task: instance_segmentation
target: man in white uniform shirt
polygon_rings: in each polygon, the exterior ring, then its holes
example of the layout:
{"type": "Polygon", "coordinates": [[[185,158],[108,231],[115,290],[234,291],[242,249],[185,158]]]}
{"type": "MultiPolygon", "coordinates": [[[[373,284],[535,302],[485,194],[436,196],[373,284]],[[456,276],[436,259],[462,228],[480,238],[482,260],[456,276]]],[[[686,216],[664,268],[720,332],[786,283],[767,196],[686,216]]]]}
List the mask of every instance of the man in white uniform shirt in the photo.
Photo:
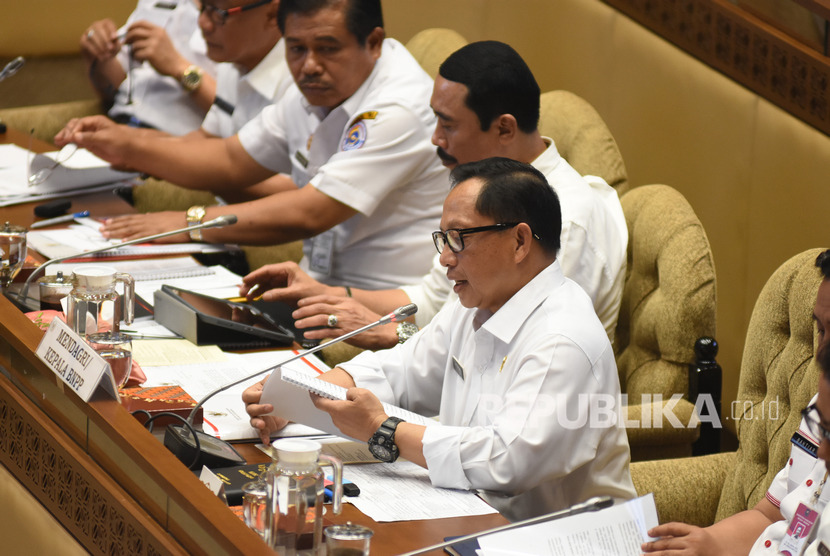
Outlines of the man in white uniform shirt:
{"type": "Polygon", "coordinates": [[[793,556],[804,554],[823,555],[830,551],[830,517],[827,510],[830,490],[827,480],[830,473],[830,344],[827,334],[830,324],[830,250],[819,254],[816,264],[821,270],[823,278],[819,288],[813,314],[818,333],[817,360],[823,372],[819,379],[818,392],[804,411],[800,425],[793,437],[790,457],[786,465],[778,473],[763,498],[751,509],[735,514],[705,528],[675,522],[663,524],[649,531],[650,535],[661,539],[643,544],[642,548],[645,553],[657,556],[672,556],[745,555],[756,556],[781,554],[785,549],[793,556]],[[797,534],[788,535],[788,530],[800,507],[822,515],[812,527],[806,527],[797,534]]]}
{"type": "MultiPolygon", "coordinates": [[[[600,178],[580,176],[560,155],[552,141],[538,133],[540,90],[530,70],[516,51],[506,44],[494,41],[482,41],[462,47],[441,65],[432,94],[431,105],[439,119],[431,141],[438,147],[438,155],[447,167],[491,156],[502,156],[529,163],[542,172],[559,197],[562,208],[563,223],[559,259],[564,274],[579,284],[588,293],[609,337],[613,340],[623,289],[628,233],[617,193],[600,178]]],[[[328,287],[312,280],[292,263],[269,265],[246,276],[241,292],[245,294],[254,284],[274,289],[263,294],[265,300],[297,302],[300,307],[294,314],[299,328],[321,327],[336,321],[336,326],[306,331],[306,337],[312,339],[343,335],[374,321],[398,307],[413,302],[419,307],[414,323],[422,328],[454,294],[444,269],[435,257],[430,273],[411,285],[392,290],[372,291],[328,287]]],[[[353,345],[373,349],[389,347],[411,335],[416,328],[412,323],[392,324],[372,329],[349,340],[353,345]]]]}
{"type": "MultiPolygon", "coordinates": [[[[299,3],[294,0],[282,0],[277,17],[286,45],[287,61],[296,82],[279,102],[269,107],[232,138],[192,142],[172,155],[164,141],[120,141],[100,119],[88,118],[70,125],[55,140],[59,143],[73,141],[114,164],[135,168],[185,187],[208,189],[219,195],[253,184],[282,171],[291,175],[295,188],[249,202],[207,209],[200,219],[211,219],[223,214],[237,214],[240,223],[226,228],[205,230],[204,241],[267,245],[305,239],[303,266],[317,279],[330,284],[352,284],[367,288],[395,287],[419,278],[428,268],[432,257],[427,233],[436,226],[446,188],[447,173],[434,157],[429,138],[435,119],[426,102],[433,83],[400,42],[385,38],[379,0],[321,0],[299,3]]],[[[113,219],[102,230],[107,236],[127,239],[184,226],[185,214],[166,212],[113,219]]]]}
{"type": "MultiPolygon", "coordinates": [[[[329,413],[333,422],[347,437],[369,440],[370,451],[381,461],[392,462],[399,456],[427,468],[434,487],[474,489],[509,519],[516,520],[561,509],[595,496],[630,498],[636,495],[629,474],[629,449],[625,430],[609,420],[600,422],[591,411],[593,395],[614,399],[621,393],[612,347],[586,293],[563,274],[556,256],[561,228],[558,200],[542,174],[530,165],[503,158],[492,158],[460,166],[452,172],[454,186],[445,200],[440,230],[433,233],[434,243],[459,298],[445,306],[429,324],[407,342],[388,350],[363,352],[354,359],[322,375],[323,379],[348,388],[346,402],[313,397],[316,407],[329,413]],[[380,402],[392,403],[427,416],[437,415],[441,425],[428,427],[389,418],[380,402]]],[[[273,406],[260,403],[263,381],[242,393],[252,423],[266,443],[270,432],[286,423],[272,416],[273,406]]]]}
{"type": "Polygon", "coordinates": [[[123,27],[117,29],[113,20],[105,19],[93,22],[81,37],[80,45],[93,88],[105,104],[109,105],[108,115],[116,121],[138,127],[149,127],[180,135],[190,132],[198,128],[214,99],[216,70],[215,63],[207,56],[205,43],[197,25],[199,10],[192,0],[139,0],[136,7],[123,27]]]}

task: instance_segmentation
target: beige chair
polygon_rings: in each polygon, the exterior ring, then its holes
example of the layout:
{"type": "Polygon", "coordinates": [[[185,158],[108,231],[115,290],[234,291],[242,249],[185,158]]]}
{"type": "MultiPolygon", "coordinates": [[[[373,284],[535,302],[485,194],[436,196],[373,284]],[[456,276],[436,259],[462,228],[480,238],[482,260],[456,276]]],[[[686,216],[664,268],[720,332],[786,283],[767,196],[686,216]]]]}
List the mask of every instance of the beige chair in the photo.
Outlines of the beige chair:
{"type": "Polygon", "coordinates": [[[407,49],[433,79],[437,76],[439,67],[448,56],[463,46],[467,45],[467,40],[456,31],[444,28],[429,28],[419,32],[410,39],[406,44],[407,49]]]}
{"type": "MultiPolygon", "coordinates": [[[[674,393],[685,396],[675,407],[674,412],[682,425],[688,425],[695,406],[688,401],[688,364],[694,361],[694,343],[701,336],[715,336],[715,269],[710,246],[705,231],[690,205],[680,193],[665,184],[636,187],[623,196],[621,201],[629,233],[628,255],[625,284],[615,339],[615,351],[622,389],[628,396],[628,420],[643,423],[643,415],[654,415],[654,395],[659,393],[665,405],[674,393]]],[[[628,434],[633,460],[691,455],[691,445],[698,437],[699,427],[674,428],[667,422],[657,422],[649,426],[629,427],[628,434]]]]}
{"type": "Polygon", "coordinates": [[[705,526],[753,506],[762,498],[775,475],[786,463],[790,449],[790,439],[798,426],[801,411],[816,392],[819,370],[813,359],[816,342],[812,314],[821,274],[814,264],[817,256],[824,249],[812,249],[799,254],[782,264],[768,280],[757,300],[748,327],[741,366],[737,402],[723,410],[726,417],[737,419],[738,451],[697,457],[632,463],[631,472],[638,493],[654,492],[660,522],[679,521],[705,526]]]}
{"type": "Polygon", "coordinates": [[[96,100],[83,100],[60,103],[9,108],[0,110],[0,119],[10,127],[22,131],[33,130],[33,136],[37,139],[52,143],[55,136],[71,118],[93,115],[102,113],[101,104],[96,100]]]}
{"type": "Polygon", "coordinates": [[[622,196],[629,188],[627,174],[621,153],[609,129],[597,111],[586,101],[573,93],[561,89],[542,93],[541,98],[539,129],[541,134],[551,138],[562,156],[582,175],[595,175],[601,177],[622,196]]]}

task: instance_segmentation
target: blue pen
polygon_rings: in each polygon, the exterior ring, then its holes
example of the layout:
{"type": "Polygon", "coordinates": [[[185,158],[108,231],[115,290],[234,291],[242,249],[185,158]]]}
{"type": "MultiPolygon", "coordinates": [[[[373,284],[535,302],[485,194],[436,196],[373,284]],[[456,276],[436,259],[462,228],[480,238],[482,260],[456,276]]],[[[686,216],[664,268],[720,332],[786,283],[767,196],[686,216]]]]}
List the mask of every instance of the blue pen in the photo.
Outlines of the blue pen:
{"type": "Polygon", "coordinates": [[[40,228],[72,221],[77,218],[89,217],[90,211],[86,210],[76,213],[57,217],[43,220],[33,223],[30,227],[30,229],[40,228]]]}

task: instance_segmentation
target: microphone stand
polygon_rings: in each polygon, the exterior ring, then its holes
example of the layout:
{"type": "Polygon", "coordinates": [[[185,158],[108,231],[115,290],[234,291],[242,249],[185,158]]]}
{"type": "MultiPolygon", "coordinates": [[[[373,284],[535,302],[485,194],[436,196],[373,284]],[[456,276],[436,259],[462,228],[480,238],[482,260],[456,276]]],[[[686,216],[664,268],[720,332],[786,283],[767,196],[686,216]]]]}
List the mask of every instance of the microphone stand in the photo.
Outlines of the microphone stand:
{"type": "Polygon", "coordinates": [[[20,304],[27,306],[28,293],[31,283],[36,275],[50,265],[72,259],[82,258],[103,252],[140,243],[144,243],[169,236],[201,229],[218,227],[222,227],[236,223],[237,219],[236,215],[224,215],[201,224],[161,233],[115,244],[63,257],[48,260],[32,271],[18,295],[18,300],[20,304]]]}
{"type": "Polygon", "coordinates": [[[233,448],[230,444],[213,436],[193,428],[193,422],[198,411],[207,401],[217,394],[246,381],[318,351],[330,345],[344,341],[360,333],[380,325],[401,321],[417,313],[417,307],[413,302],[397,309],[375,321],[356,330],[304,351],[278,364],[256,372],[223,386],[209,393],[200,400],[190,413],[183,426],[167,426],[163,443],[184,463],[190,462],[188,468],[193,469],[201,464],[212,467],[240,464],[246,462],[233,448]]]}
{"type": "Polygon", "coordinates": [[[597,511],[612,506],[615,501],[609,496],[603,496],[601,497],[595,497],[583,502],[562,510],[540,516],[512,523],[476,533],[454,538],[454,539],[405,553],[398,556],[414,556],[484,536],[496,533],[536,524],[555,520],[591,511],[597,511]]]}

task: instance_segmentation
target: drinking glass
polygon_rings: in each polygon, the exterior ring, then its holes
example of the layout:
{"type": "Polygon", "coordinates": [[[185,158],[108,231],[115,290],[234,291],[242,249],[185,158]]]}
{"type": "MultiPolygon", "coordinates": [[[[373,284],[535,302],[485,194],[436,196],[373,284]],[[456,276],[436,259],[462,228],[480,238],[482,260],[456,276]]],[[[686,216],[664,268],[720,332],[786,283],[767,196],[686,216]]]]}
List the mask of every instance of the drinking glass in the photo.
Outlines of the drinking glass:
{"type": "Polygon", "coordinates": [[[5,291],[22,268],[27,255],[26,228],[11,225],[6,221],[4,226],[0,231],[0,289],[5,291]]]}
{"type": "Polygon", "coordinates": [[[131,336],[116,332],[98,332],[87,335],[87,341],[94,350],[106,360],[112,371],[116,385],[119,389],[123,387],[129,378],[132,365],[132,353],[131,336]]]}
{"type": "Polygon", "coordinates": [[[370,540],[373,534],[372,530],[366,527],[348,522],[344,525],[333,525],[325,528],[327,554],[330,556],[369,556],[370,540]]]}
{"type": "Polygon", "coordinates": [[[243,516],[246,524],[264,538],[266,531],[267,490],[265,481],[261,478],[258,480],[247,483],[242,487],[243,495],[243,516]]]}

